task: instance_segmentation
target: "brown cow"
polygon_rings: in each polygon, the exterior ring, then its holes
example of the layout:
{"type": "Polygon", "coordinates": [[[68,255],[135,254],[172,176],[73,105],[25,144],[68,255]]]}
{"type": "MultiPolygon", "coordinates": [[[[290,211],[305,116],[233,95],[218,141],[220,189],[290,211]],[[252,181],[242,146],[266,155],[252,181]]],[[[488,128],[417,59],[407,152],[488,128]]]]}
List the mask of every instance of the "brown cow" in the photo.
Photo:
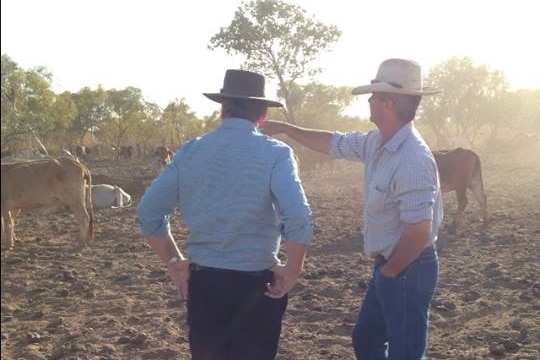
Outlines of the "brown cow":
{"type": "Polygon", "coordinates": [[[129,161],[132,159],[133,155],[133,150],[134,150],[133,146],[129,145],[130,146],[122,146],[118,149],[117,150],[116,158],[117,162],[120,158],[126,159],[125,160],[129,161]]]}
{"type": "Polygon", "coordinates": [[[1,210],[3,229],[3,233],[7,247],[13,248],[15,239],[14,223],[16,217],[21,210],[40,210],[64,206],[68,207],[73,213],[80,225],[79,248],[86,243],[94,240],[93,227],[93,210],[91,196],[91,190],[87,190],[86,185],[91,185],[91,174],[88,168],[79,162],[67,157],[7,163],[1,163],[1,210]]]}
{"type": "Polygon", "coordinates": [[[154,157],[156,162],[159,167],[162,167],[170,163],[172,158],[174,154],[168,147],[164,146],[160,146],[155,149],[154,153],[154,157]]]}
{"type": "Polygon", "coordinates": [[[471,150],[461,148],[457,148],[451,151],[447,150],[434,151],[433,154],[437,163],[440,179],[442,193],[455,191],[457,196],[458,208],[452,226],[452,231],[455,232],[459,225],[460,219],[468,203],[467,194],[467,188],[472,191],[482,210],[482,216],[484,224],[487,224],[488,219],[487,204],[486,196],[484,192],[481,170],[481,164],[479,156],[471,150]]]}

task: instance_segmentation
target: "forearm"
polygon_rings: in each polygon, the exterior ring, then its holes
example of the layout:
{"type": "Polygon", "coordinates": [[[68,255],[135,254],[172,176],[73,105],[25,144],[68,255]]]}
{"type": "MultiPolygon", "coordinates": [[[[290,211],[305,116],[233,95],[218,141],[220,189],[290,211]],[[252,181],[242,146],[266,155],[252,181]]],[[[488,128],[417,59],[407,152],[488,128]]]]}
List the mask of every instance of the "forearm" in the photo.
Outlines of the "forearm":
{"type": "Polygon", "coordinates": [[[286,266],[295,271],[299,274],[303,267],[306,252],[307,252],[308,245],[304,245],[291,242],[286,242],[287,252],[287,259],[286,266]]]}
{"type": "Polygon", "coordinates": [[[151,235],[147,237],[147,241],[153,250],[165,264],[171,259],[176,256],[181,260],[185,260],[183,255],[178,248],[171,234],[161,237],[151,235]]]}
{"type": "Polygon", "coordinates": [[[274,121],[275,127],[281,133],[285,134],[294,140],[311,149],[322,153],[329,154],[332,137],[332,132],[324,130],[310,129],[301,127],[287,123],[274,121]]]}
{"type": "Polygon", "coordinates": [[[392,253],[392,254],[384,266],[383,274],[390,276],[395,276],[405,269],[407,266],[417,258],[426,246],[431,229],[431,221],[425,220],[415,224],[409,224],[405,225],[404,233],[392,253]]]}

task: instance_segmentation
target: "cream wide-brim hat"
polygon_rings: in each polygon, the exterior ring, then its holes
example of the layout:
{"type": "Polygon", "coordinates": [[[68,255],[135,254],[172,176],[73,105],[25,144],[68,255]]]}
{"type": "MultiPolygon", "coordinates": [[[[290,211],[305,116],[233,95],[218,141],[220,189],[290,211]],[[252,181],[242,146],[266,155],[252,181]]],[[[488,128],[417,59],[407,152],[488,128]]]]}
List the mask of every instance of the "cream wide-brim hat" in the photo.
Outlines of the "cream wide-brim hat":
{"type": "Polygon", "coordinates": [[[357,95],[376,92],[409,95],[420,95],[420,96],[437,94],[443,91],[430,87],[423,87],[422,82],[421,67],[415,62],[410,60],[394,58],[383,61],[380,65],[375,79],[368,85],[358,86],[352,90],[352,95],[357,95]]]}

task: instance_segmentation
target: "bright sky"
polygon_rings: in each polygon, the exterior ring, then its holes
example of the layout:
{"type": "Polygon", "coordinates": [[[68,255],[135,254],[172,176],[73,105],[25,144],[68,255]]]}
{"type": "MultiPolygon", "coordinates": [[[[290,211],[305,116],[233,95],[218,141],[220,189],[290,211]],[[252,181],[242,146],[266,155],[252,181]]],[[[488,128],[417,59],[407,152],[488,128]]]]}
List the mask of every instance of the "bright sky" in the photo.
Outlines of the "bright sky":
{"type": "MultiPolygon", "coordinates": [[[[43,66],[53,73],[53,90],[78,92],[84,85],[94,89],[100,84],[106,89],[123,89],[128,86],[140,88],[145,98],[163,107],[170,101],[183,98],[199,117],[208,115],[219,106],[203,96],[202,92],[219,92],[226,68],[239,68],[243,58],[229,56],[222,50],[208,51],[209,39],[222,28],[229,25],[242,0],[1,0],[1,50],[24,69],[43,66]]],[[[512,89],[540,88],[539,4],[534,0],[446,0],[375,0],[371,1],[337,0],[286,0],[304,8],[308,14],[325,23],[336,25],[342,32],[342,36],[329,52],[320,57],[317,64],[326,70],[314,80],[336,86],[354,86],[366,84],[373,78],[381,61],[391,57],[404,57],[420,62],[424,72],[454,56],[468,56],[479,66],[484,64],[492,70],[502,70],[512,89]]],[[[359,96],[354,107],[357,116],[368,115],[367,97],[359,96]]],[[[275,97],[275,84],[268,83],[267,97],[275,97]]]]}

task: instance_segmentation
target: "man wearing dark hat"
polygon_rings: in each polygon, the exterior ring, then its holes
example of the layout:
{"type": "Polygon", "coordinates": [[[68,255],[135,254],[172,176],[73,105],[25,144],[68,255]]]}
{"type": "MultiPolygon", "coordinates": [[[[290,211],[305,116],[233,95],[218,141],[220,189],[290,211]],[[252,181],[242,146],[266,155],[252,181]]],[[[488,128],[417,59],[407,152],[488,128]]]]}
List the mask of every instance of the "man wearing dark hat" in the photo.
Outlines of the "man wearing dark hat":
{"type": "Polygon", "coordinates": [[[223,87],[219,93],[204,93],[208,98],[221,104],[222,123],[215,131],[187,143],[153,182],[140,201],[137,211],[142,233],[167,267],[169,275],[181,298],[187,300],[187,318],[192,359],[235,360],[274,359],[277,352],[282,318],[287,305],[287,294],[297,281],[303,265],[306,250],[313,236],[314,226],[311,211],[298,175],[297,164],[292,150],[288,145],[262,134],[258,129],[258,124],[265,119],[268,107],[283,106],[278,102],[264,97],[265,78],[259,74],[241,70],[227,70],[223,87]],[[175,205],[179,205],[183,221],[189,231],[185,246],[186,257],[178,248],[171,232],[169,219],[175,205]],[[286,244],[287,262],[281,265],[278,255],[282,236],[286,244]]]}
{"type": "Polygon", "coordinates": [[[430,149],[412,124],[422,96],[436,94],[438,90],[422,86],[421,67],[413,61],[402,59],[388,59],[381,64],[374,80],[370,84],[352,89],[355,95],[371,93],[369,100],[371,119],[378,129],[365,133],[357,132],[343,133],[301,128],[290,124],[274,121],[266,121],[262,132],[269,134],[285,133],[293,139],[310,148],[328,154],[332,157],[364,162],[365,166],[363,210],[364,218],[364,252],[374,260],[374,270],[353,333],[353,345],[357,359],[391,359],[402,360],[423,359],[427,340],[429,307],[438,280],[438,260],[434,245],[437,239],[437,232],[442,220],[442,200],[436,164],[430,149]]]}

